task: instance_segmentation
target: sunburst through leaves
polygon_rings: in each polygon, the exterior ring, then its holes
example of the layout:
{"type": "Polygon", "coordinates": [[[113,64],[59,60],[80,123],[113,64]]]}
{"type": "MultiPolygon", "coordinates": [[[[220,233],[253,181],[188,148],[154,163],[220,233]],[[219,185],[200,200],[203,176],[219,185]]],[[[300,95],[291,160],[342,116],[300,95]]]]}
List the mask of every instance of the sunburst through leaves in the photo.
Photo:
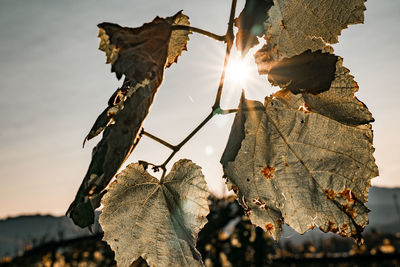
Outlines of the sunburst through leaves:
{"type": "MultiPolygon", "coordinates": [[[[224,178],[253,224],[279,240],[284,222],[301,234],[316,227],[325,232],[333,232],[362,242],[362,231],[368,223],[368,209],[366,205],[371,179],[379,175],[373,154],[371,123],[373,119],[366,106],[355,97],[358,85],[343,64],[342,58],[334,54],[330,44],[337,43],[339,33],[349,25],[363,22],[364,0],[352,0],[351,4],[333,0],[316,1],[264,0],[247,0],[241,15],[235,20],[236,0],[233,0],[226,35],[219,35],[189,25],[188,17],[181,12],[169,18],[156,17],[153,21],[137,28],[122,27],[113,23],[100,23],[100,45],[118,78],[125,76],[124,84],[112,96],[108,106],[95,122],[86,140],[103,132],[103,138],[94,150],[91,164],[74,201],[67,212],[78,226],[84,227],[94,223],[94,209],[98,207],[102,196],[104,208],[100,219],[105,239],[115,252],[119,266],[131,266],[133,261],[142,258],[151,266],[203,266],[201,255],[196,249],[197,235],[207,221],[208,207],[208,190],[200,167],[186,159],[178,161],[167,176],[167,165],[181,148],[216,115],[226,115],[236,112],[230,136],[221,160],[224,170],[224,178]],[[219,80],[215,100],[210,112],[180,143],[174,145],[144,129],[142,125],[149,111],[155,95],[163,80],[165,68],[172,64],[186,47],[191,32],[196,32],[225,43],[225,59],[215,64],[202,58],[195,65],[204,64],[210,70],[224,62],[219,80]],[[161,163],[140,161],[129,165],[110,186],[112,178],[143,136],[150,138],[171,150],[171,154],[161,163]],[[271,85],[281,88],[269,96],[266,78],[260,78],[258,74],[267,74],[271,85]],[[231,107],[243,91],[238,110],[231,107]],[[149,171],[163,172],[159,181],[149,171]],[[234,35],[234,20],[239,32],[234,35]]],[[[211,156],[213,147],[207,146],[204,153],[211,156]]],[[[186,85],[182,92],[191,89],[186,85]]],[[[213,50],[208,48],[204,55],[213,50]]]]}

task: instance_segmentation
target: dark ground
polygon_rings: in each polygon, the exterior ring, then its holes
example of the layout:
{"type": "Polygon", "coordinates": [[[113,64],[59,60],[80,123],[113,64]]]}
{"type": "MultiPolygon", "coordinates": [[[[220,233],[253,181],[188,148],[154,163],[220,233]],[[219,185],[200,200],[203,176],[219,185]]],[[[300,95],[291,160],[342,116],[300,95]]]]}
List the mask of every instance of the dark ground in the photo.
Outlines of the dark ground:
{"type": "MultiPolygon", "coordinates": [[[[365,239],[365,244],[359,247],[350,239],[335,237],[327,239],[320,239],[317,243],[308,241],[298,245],[288,241],[284,243],[275,243],[263,230],[254,227],[243,213],[236,201],[220,200],[212,199],[210,207],[209,222],[200,233],[197,247],[203,256],[203,260],[206,266],[322,266],[400,266],[400,234],[383,234],[373,230],[364,235],[365,239]]],[[[91,235],[63,241],[52,241],[34,248],[27,247],[23,254],[13,259],[6,257],[0,261],[0,267],[18,266],[115,266],[114,255],[109,246],[101,240],[102,234],[91,235]]],[[[147,266],[145,262],[139,260],[131,266],[147,266]]]]}

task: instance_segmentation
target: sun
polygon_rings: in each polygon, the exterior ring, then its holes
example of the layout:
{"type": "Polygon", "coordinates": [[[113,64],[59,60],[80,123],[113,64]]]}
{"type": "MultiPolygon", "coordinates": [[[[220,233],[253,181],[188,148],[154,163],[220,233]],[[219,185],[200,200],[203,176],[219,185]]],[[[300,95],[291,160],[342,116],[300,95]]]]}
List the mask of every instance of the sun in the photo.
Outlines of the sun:
{"type": "Polygon", "coordinates": [[[249,78],[251,70],[250,64],[249,64],[247,60],[243,60],[239,57],[236,57],[231,59],[227,67],[226,72],[226,77],[227,81],[244,86],[249,78]]]}
{"type": "MultiPolygon", "coordinates": [[[[224,104],[230,107],[237,106],[237,102],[243,91],[248,99],[258,99],[263,100],[268,92],[267,84],[265,76],[260,76],[258,70],[254,57],[254,51],[249,51],[248,55],[242,56],[241,53],[233,49],[231,53],[229,62],[226,68],[225,77],[225,86],[226,90],[224,90],[224,104]]],[[[260,49],[256,47],[253,49],[260,49]]]]}

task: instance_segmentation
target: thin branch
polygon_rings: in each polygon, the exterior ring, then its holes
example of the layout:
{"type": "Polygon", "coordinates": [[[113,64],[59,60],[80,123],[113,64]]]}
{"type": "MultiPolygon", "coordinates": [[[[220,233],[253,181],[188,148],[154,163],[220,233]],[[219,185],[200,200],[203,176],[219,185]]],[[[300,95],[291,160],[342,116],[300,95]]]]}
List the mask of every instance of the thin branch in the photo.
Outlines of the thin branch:
{"type": "Polygon", "coordinates": [[[223,87],[225,79],[226,69],[227,66],[229,61],[230,53],[233,43],[234,38],[233,27],[235,13],[237,0],[232,0],[231,10],[230,15],[226,37],[227,46],[225,56],[223,68],[220,79],[216,97],[215,102],[213,106],[213,110],[216,110],[220,108],[220,102],[222,95],[223,87]]]}
{"type": "MultiPolygon", "coordinates": [[[[239,109],[243,112],[247,112],[260,111],[265,111],[265,107],[263,105],[262,107],[257,107],[243,108],[239,109]]],[[[220,109],[220,112],[218,114],[224,115],[238,112],[240,110],[237,108],[235,109],[220,109]]]]}
{"type": "Polygon", "coordinates": [[[222,109],[220,114],[224,115],[227,114],[235,113],[240,109],[222,109]]]}
{"type": "Polygon", "coordinates": [[[224,35],[218,35],[202,29],[186,25],[173,25],[172,28],[172,30],[184,30],[189,31],[196,32],[214,39],[218,41],[224,41],[226,40],[226,36],[224,35]]]}
{"type": "Polygon", "coordinates": [[[161,168],[163,171],[161,178],[161,180],[165,177],[166,171],[166,166],[179,150],[216,114],[228,114],[233,113],[237,111],[236,109],[226,110],[222,110],[220,107],[220,102],[222,94],[223,84],[224,86],[226,68],[229,62],[230,52],[233,45],[234,35],[233,30],[233,26],[236,7],[237,0],[232,0],[230,15],[229,19],[227,32],[225,36],[219,36],[201,29],[196,28],[184,25],[177,25],[173,26],[173,30],[191,30],[208,36],[215,39],[220,40],[224,39],[227,45],[225,56],[224,64],[221,76],[219,83],[216,97],[215,102],[210,113],[189,135],[182,141],[176,146],[172,146],[161,139],[154,136],[150,137],[148,134],[149,138],[156,137],[152,139],[154,139],[165,145],[170,145],[173,151],[170,155],[164,162],[164,163],[158,166],[154,166],[152,170],[157,171],[161,168]]]}
{"type": "Polygon", "coordinates": [[[142,130],[141,135],[144,135],[150,138],[151,139],[155,140],[155,141],[160,143],[165,146],[171,149],[171,150],[175,150],[175,146],[174,146],[160,138],[157,137],[147,132],[143,129],[142,130]]]}
{"type": "Polygon", "coordinates": [[[195,129],[194,129],[181,143],[180,142],[177,146],[178,151],[183,145],[185,145],[200,129],[215,115],[212,111],[195,129]]]}
{"type": "Polygon", "coordinates": [[[233,25],[234,21],[235,13],[236,8],[237,0],[232,0],[230,15],[230,16],[229,20],[228,25],[227,35],[230,35],[231,39],[232,42],[234,37],[233,32],[233,25]]]}
{"type": "Polygon", "coordinates": [[[166,166],[169,162],[181,148],[183,146],[203,127],[215,114],[214,112],[211,112],[192,132],[182,141],[176,146],[175,146],[173,151],[170,155],[164,162],[164,163],[158,166],[154,166],[157,168],[159,168],[163,169],[162,179],[164,177],[165,173],[166,166]]]}

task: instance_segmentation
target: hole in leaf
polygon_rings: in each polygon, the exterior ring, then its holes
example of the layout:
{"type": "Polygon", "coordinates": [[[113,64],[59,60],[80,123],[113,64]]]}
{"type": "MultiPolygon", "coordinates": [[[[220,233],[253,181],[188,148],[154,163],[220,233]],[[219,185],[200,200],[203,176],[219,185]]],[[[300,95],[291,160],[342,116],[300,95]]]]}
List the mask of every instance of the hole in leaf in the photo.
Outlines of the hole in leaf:
{"type": "Polygon", "coordinates": [[[299,106],[299,109],[297,110],[302,111],[306,113],[308,113],[312,110],[311,109],[305,102],[303,105],[299,106]]]}

